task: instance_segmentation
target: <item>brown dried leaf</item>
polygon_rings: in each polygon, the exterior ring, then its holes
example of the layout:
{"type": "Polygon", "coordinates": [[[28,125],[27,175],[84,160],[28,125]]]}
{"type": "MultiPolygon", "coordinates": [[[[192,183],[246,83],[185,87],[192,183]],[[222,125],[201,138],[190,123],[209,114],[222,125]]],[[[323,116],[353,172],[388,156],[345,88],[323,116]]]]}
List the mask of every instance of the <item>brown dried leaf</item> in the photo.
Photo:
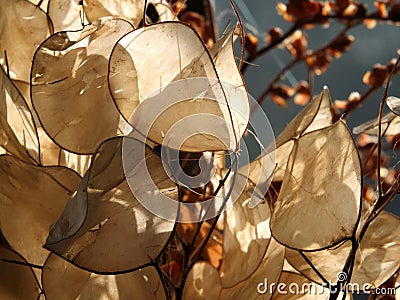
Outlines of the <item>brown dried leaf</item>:
{"type": "Polygon", "coordinates": [[[363,22],[366,27],[366,28],[371,30],[375,28],[377,24],[377,21],[374,19],[364,19],[364,21],[363,22]]]}
{"type": "Polygon", "coordinates": [[[333,57],[338,58],[345,52],[349,50],[351,46],[354,41],[354,36],[350,35],[342,34],[344,35],[341,35],[331,42],[329,48],[327,49],[328,53],[332,55],[333,57]]]}
{"type": "Polygon", "coordinates": [[[339,11],[343,11],[354,1],[352,0],[335,0],[337,7],[339,11]]]}
{"type": "Polygon", "coordinates": [[[257,51],[258,39],[257,37],[250,33],[247,33],[245,36],[245,48],[251,57],[256,55],[257,51]]]}
{"type": "Polygon", "coordinates": [[[337,109],[345,111],[348,109],[348,105],[349,105],[348,101],[344,100],[335,100],[334,103],[334,107],[337,109]]]}
{"type": "Polygon", "coordinates": [[[311,97],[311,93],[309,83],[305,81],[300,81],[295,90],[294,103],[298,105],[304,106],[310,101],[311,97]]]}
{"type": "Polygon", "coordinates": [[[281,28],[277,27],[273,27],[268,31],[268,35],[266,39],[266,42],[270,44],[276,43],[283,35],[283,32],[281,28]]]}
{"type": "Polygon", "coordinates": [[[371,71],[367,71],[363,77],[363,83],[371,87],[376,88],[381,86],[385,84],[387,78],[388,72],[387,67],[380,64],[375,64],[372,70],[371,71]]]}
{"type": "Polygon", "coordinates": [[[309,20],[321,14],[322,10],[322,4],[320,3],[315,2],[312,0],[289,0],[289,2],[287,6],[287,12],[288,14],[293,16],[295,19],[304,21],[309,20]]]}
{"type": "Polygon", "coordinates": [[[287,49],[288,49],[295,59],[296,58],[302,58],[304,55],[306,51],[308,43],[308,39],[307,35],[304,30],[296,30],[291,36],[289,40],[286,44],[287,49]]]}
{"type": "Polygon", "coordinates": [[[393,21],[395,22],[399,22],[400,20],[400,3],[396,3],[392,5],[391,6],[388,14],[388,18],[393,21]]]}
{"type": "Polygon", "coordinates": [[[291,87],[286,85],[281,84],[277,84],[272,87],[271,88],[270,93],[272,98],[275,103],[282,107],[286,107],[288,99],[294,94],[295,90],[291,87]]]}
{"type": "Polygon", "coordinates": [[[348,6],[341,12],[343,16],[348,17],[360,18],[364,18],[366,16],[367,12],[367,6],[366,8],[365,4],[359,3],[350,3],[349,6],[348,6]]]}
{"type": "Polygon", "coordinates": [[[271,226],[272,235],[281,243],[291,248],[306,250],[315,250],[325,248],[336,244],[351,235],[357,222],[361,204],[361,165],[356,146],[347,127],[341,120],[329,127],[306,134],[294,141],[294,146],[287,165],[280,193],[272,213],[271,226]],[[325,220],[322,225],[321,220],[325,220]]]}
{"type": "Polygon", "coordinates": [[[318,76],[323,74],[329,67],[331,60],[330,56],[325,52],[319,52],[315,54],[308,57],[307,56],[306,62],[309,68],[311,68],[314,72],[318,76]]]}
{"type": "Polygon", "coordinates": [[[361,148],[366,147],[370,147],[377,144],[378,141],[377,137],[374,137],[370,135],[363,133],[361,133],[358,138],[357,141],[358,146],[361,148]]]}

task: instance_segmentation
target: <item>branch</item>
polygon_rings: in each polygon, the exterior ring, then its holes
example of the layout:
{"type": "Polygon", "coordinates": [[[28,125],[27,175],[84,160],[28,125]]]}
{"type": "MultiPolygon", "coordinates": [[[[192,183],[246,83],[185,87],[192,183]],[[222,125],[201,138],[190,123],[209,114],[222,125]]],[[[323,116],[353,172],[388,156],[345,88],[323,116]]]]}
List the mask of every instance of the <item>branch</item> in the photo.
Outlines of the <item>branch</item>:
{"type": "Polygon", "coordinates": [[[298,57],[294,59],[285,66],[274,78],[268,87],[264,91],[258,99],[257,101],[259,105],[261,105],[268,95],[273,87],[282,77],[288,71],[292,68],[299,63],[304,61],[308,58],[318,54],[321,53],[325,52],[332,44],[336,39],[343,35],[353,27],[351,25],[347,25],[328,43],[320,48],[320,49],[313,51],[312,51],[308,54],[301,57],[298,57]]]}
{"type": "Polygon", "coordinates": [[[270,50],[274,48],[280,44],[286,39],[291,36],[294,32],[300,29],[304,26],[304,22],[296,22],[284,35],[272,43],[257,51],[254,55],[250,56],[247,58],[245,60],[247,64],[244,64],[241,69],[242,75],[246,72],[248,67],[254,60],[270,51],[270,50]]]}
{"type": "Polygon", "coordinates": [[[245,60],[248,64],[243,65],[241,69],[242,75],[246,72],[248,67],[254,60],[267,53],[272,49],[282,43],[286,39],[292,35],[296,30],[302,29],[308,25],[319,24],[331,19],[344,21],[348,21],[347,26],[354,27],[360,24],[366,20],[374,20],[378,21],[387,22],[396,21],[386,17],[381,17],[378,11],[375,11],[365,16],[344,16],[339,14],[322,16],[317,14],[314,18],[307,20],[297,20],[287,32],[281,37],[272,43],[264,47],[259,50],[254,54],[249,56],[245,60]]]}

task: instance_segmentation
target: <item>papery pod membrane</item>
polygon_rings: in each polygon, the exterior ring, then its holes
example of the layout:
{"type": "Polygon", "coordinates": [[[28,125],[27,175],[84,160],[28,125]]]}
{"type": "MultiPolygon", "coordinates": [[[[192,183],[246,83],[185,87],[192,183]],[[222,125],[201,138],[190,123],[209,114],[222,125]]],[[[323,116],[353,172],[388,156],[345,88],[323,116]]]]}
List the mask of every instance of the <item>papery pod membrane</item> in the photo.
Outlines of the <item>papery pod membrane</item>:
{"type": "Polygon", "coordinates": [[[41,148],[41,162],[43,166],[55,166],[53,165],[64,166],[76,171],[79,175],[83,176],[86,172],[90,166],[91,160],[92,155],[83,155],[72,153],[68,151],[61,148],[50,139],[40,126],[38,129],[39,139],[41,148]]]}
{"type": "Polygon", "coordinates": [[[129,23],[120,19],[104,18],[92,23],[80,31],[61,32],[53,35],[46,40],[35,53],[32,67],[31,90],[32,102],[43,128],[52,140],[62,148],[77,154],[92,154],[101,142],[120,133],[124,132],[126,125],[114,105],[108,89],[107,81],[108,65],[108,59],[113,46],[120,37],[134,28],[129,23]]]}
{"type": "Polygon", "coordinates": [[[254,188],[252,184],[248,182],[246,184],[247,179],[239,173],[235,181],[235,186],[230,197],[235,200],[231,208],[225,211],[223,241],[223,255],[220,270],[222,288],[229,288],[234,286],[250,277],[259,266],[265,254],[271,236],[269,227],[270,211],[267,204],[260,204],[253,208],[249,206],[254,188]],[[235,187],[244,185],[244,191],[239,191],[239,194],[235,191],[235,187]]]}
{"type": "MultiPolygon", "coordinates": [[[[389,136],[396,135],[400,133],[400,117],[393,113],[394,112],[390,112],[382,116],[382,134],[389,136]]],[[[352,129],[354,134],[358,134],[363,133],[375,136],[379,135],[378,134],[378,121],[379,120],[375,119],[364,123],[352,129]]]]}
{"type": "Polygon", "coordinates": [[[276,138],[276,147],[278,148],[282,145],[288,141],[299,137],[304,134],[330,126],[332,124],[331,103],[331,97],[328,88],[324,87],[323,91],[311,101],[309,105],[304,108],[286,127],[284,131],[276,138]]]}
{"type": "Polygon", "coordinates": [[[87,300],[110,299],[166,299],[162,282],[156,270],[152,267],[147,267],[130,273],[114,275],[100,275],[88,272],[77,267],[55,255],[51,254],[46,261],[43,270],[42,281],[43,289],[48,300],[68,300],[83,299],[87,300]]]}
{"type": "Polygon", "coordinates": [[[288,160],[294,145],[294,141],[308,132],[310,132],[330,126],[332,123],[332,114],[330,110],[331,106],[331,97],[328,89],[326,87],[318,96],[314,97],[310,104],[303,109],[286,127],[282,133],[276,138],[275,145],[268,146],[257,159],[250,163],[249,170],[249,179],[251,180],[259,186],[264,186],[272,180],[275,181],[282,181],[284,177],[288,160]],[[271,170],[271,162],[275,162],[276,166],[275,170],[271,170]],[[273,172],[273,179],[271,177],[273,172]]]}
{"type": "MultiPolygon", "coordinates": [[[[364,236],[356,253],[355,263],[351,280],[351,283],[357,283],[361,290],[364,284],[370,285],[371,289],[379,287],[395,273],[400,267],[400,238],[398,234],[398,229],[400,226],[400,218],[386,212],[382,212],[369,226],[364,236]]],[[[333,283],[337,283],[337,276],[341,272],[351,248],[351,242],[347,241],[342,245],[337,248],[314,252],[306,252],[304,253],[319,272],[323,275],[325,279],[333,283]]],[[[286,256],[289,262],[298,270],[307,277],[316,282],[322,284],[321,280],[300,255],[297,251],[287,250],[286,256]]]]}
{"type": "Polygon", "coordinates": [[[27,103],[16,87],[8,77],[4,70],[0,66],[0,82],[1,86],[0,103],[0,152],[12,154],[25,161],[38,163],[40,162],[39,155],[39,142],[36,127],[31,113],[27,103]]]}
{"type": "Polygon", "coordinates": [[[133,127],[141,132],[149,139],[159,144],[163,143],[171,148],[192,152],[214,151],[227,149],[234,150],[248,123],[249,111],[248,99],[238,70],[233,57],[228,51],[232,51],[232,38],[225,37],[226,41],[219,49],[214,49],[215,62],[198,35],[190,26],[176,22],[166,22],[148,26],[132,32],[123,37],[115,47],[110,59],[109,86],[115,102],[122,115],[131,123],[133,127]],[[177,141],[176,137],[188,138],[183,142],[177,141]],[[168,137],[169,129],[174,132],[168,137]],[[181,126],[172,129],[177,123],[181,126]],[[226,78],[226,83],[220,78],[226,78]]]}
{"type": "MultiPolygon", "coordinates": [[[[152,261],[162,250],[170,235],[175,223],[158,217],[143,207],[142,203],[154,201],[157,195],[162,193],[177,201],[177,192],[175,184],[168,177],[164,171],[161,160],[151,149],[132,138],[124,138],[120,137],[110,139],[101,144],[90,167],[73,197],[68,203],[61,216],[51,230],[46,243],[45,247],[63,257],[74,264],[90,271],[100,273],[116,273],[136,269],[152,261]],[[146,178],[137,175],[133,192],[126,176],[131,177],[146,168],[157,186],[153,187],[146,178]],[[133,149],[138,146],[145,148],[145,156],[141,157],[137,152],[129,153],[122,157],[123,142],[128,149],[133,149]],[[123,159],[127,159],[128,166],[124,165],[123,159]],[[139,200],[134,197],[133,193],[140,196],[139,200]]],[[[162,207],[162,203],[155,204],[162,207]]]]}
{"type": "Polygon", "coordinates": [[[48,7],[48,15],[52,21],[54,30],[54,32],[66,31],[75,30],[79,30],[83,28],[82,23],[85,21],[83,11],[83,0],[49,0],[48,7]]]}
{"type": "Polygon", "coordinates": [[[50,33],[49,25],[50,23],[46,13],[35,5],[27,0],[0,0],[0,64],[6,69],[8,65],[11,78],[29,82],[30,78],[30,68],[35,50],[40,44],[50,33]],[[7,57],[7,64],[6,60],[5,54],[7,57]]]}
{"type": "Polygon", "coordinates": [[[356,146],[347,127],[341,120],[329,127],[306,134],[294,142],[294,147],[290,156],[280,192],[271,216],[271,227],[272,235],[281,243],[291,248],[310,251],[326,248],[338,243],[351,236],[359,218],[361,203],[361,165],[356,146]]]}
{"type": "Polygon", "coordinates": [[[26,260],[19,254],[16,251],[0,246],[0,298],[5,300],[18,299],[34,300],[38,299],[40,292],[39,284],[31,268],[27,266],[10,262],[3,261],[3,259],[22,263],[26,263],[26,260]]]}
{"type": "Polygon", "coordinates": [[[392,96],[388,97],[387,96],[386,103],[387,105],[392,112],[399,116],[400,114],[400,99],[396,97],[392,96]]]}
{"type": "Polygon", "coordinates": [[[141,0],[122,0],[118,1],[112,0],[84,0],[84,10],[90,23],[100,18],[110,16],[120,17],[125,19],[129,21],[136,27],[138,26],[143,17],[143,13],[144,9],[145,1],[141,0]]]}
{"type": "Polygon", "coordinates": [[[198,261],[193,267],[190,271],[187,277],[183,292],[183,299],[188,300],[197,300],[216,299],[220,299],[221,285],[221,281],[219,275],[218,270],[211,265],[207,262],[203,261],[198,261]]]}
{"type": "MultiPolygon", "coordinates": [[[[278,282],[282,269],[284,261],[285,248],[272,238],[271,239],[266,252],[266,253],[257,269],[245,280],[230,288],[226,289],[222,289],[220,299],[270,299],[274,290],[275,289],[271,289],[262,294],[257,291],[257,286],[265,281],[270,282],[278,282]]],[[[235,263],[239,265],[243,263],[242,261],[236,261],[235,263]]]]}
{"type": "MultiPolygon", "coordinates": [[[[209,51],[220,81],[229,83],[230,85],[224,87],[230,89],[228,95],[233,98],[232,103],[236,97],[240,101],[234,103],[234,107],[239,109],[240,112],[247,113],[249,112],[249,104],[248,97],[244,98],[243,95],[247,95],[247,91],[241,74],[236,63],[236,57],[234,53],[234,43],[240,34],[240,25],[236,25],[235,27],[226,33],[218,40],[214,44],[209,51]]],[[[248,114],[244,117],[248,118],[248,114]]]]}
{"type": "Polygon", "coordinates": [[[48,251],[41,247],[45,241],[50,227],[57,219],[71,195],[78,185],[81,177],[76,173],[69,169],[61,167],[42,167],[29,164],[22,161],[15,157],[6,155],[0,156],[0,227],[1,231],[13,249],[17,251],[27,259],[29,263],[42,265],[48,256],[48,251]]]}

